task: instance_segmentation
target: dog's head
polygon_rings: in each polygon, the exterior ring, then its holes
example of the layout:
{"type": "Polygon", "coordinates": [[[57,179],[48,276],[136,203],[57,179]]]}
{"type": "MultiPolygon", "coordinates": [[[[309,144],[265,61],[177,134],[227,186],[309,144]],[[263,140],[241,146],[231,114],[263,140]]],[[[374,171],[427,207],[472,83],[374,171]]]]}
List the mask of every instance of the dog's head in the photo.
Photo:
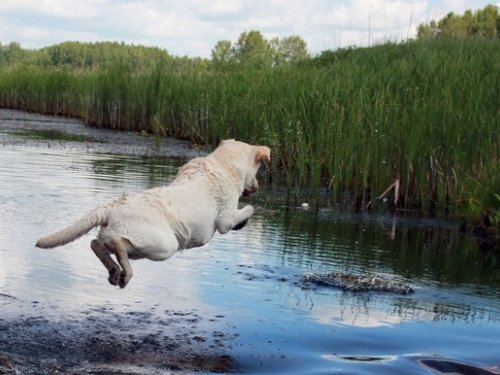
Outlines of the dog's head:
{"type": "Polygon", "coordinates": [[[232,139],[221,141],[217,150],[221,156],[226,158],[225,161],[231,163],[238,171],[240,176],[243,180],[243,189],[242,194],[247,197],[259,189],[259,185],[256,176],[262,162],[269,162],[271,151],[269,147],[252,145],[232,139]]]}

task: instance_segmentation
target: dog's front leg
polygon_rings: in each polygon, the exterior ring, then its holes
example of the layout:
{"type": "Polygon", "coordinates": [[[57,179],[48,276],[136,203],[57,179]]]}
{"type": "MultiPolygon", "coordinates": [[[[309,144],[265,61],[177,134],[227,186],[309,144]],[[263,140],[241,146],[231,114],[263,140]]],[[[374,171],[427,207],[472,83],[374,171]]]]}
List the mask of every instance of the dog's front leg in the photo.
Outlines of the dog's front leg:
{"type": "Polygon", "coordinates": [[[219,233],[224,234],[232,230],[238,230],[244,227],[254,212],[254,207],[247,205],[241,209],[238,209],[234,211],[226,211],[221,213],[216,222],[216,226],[219,233]]]}
{"type": "Polygon", "coordinates": [[[232,226],[232,230],[239,230],[246,226],[250,218],[253,214],[254,213],[254,209],[251,205],[247,205],[240,209],[238,210],[232,226]]]}

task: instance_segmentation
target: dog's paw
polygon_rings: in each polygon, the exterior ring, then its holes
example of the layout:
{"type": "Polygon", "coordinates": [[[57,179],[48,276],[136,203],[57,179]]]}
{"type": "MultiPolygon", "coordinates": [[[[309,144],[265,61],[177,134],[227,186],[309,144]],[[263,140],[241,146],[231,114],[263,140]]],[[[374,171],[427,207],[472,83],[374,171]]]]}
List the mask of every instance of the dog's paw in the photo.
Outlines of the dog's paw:
{"type": "Polygon", "coordinates": [[[123,271],[120,273],[119,282],[118,284],[120,288],[124,289],[132,277],[132,275],[128,274],[123,271]]]}
{"type": "Polygon", "coordinates": [[[110,271],[109,274],[108,280],[110,284],[115,286],[118,285],[121,278],[121,273],[120,269],[114,269],[110,271]]]}
{"type": "Polygon", "coordinates": [[[249,221],[249,218],[239,223],[232,228],[232,230],[239,230],[246,226],[249,221]]]}

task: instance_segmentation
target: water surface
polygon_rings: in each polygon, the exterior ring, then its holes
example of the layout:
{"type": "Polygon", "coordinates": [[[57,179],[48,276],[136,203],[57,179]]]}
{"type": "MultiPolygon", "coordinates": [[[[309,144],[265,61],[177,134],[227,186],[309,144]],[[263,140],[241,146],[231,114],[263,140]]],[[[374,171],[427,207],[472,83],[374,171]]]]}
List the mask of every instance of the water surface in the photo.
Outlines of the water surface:
{"type": "MultiPolygon", "coordinates": [[[[369,374],[495,373],[500,367],[500,290],[499,253],[481,251],[471,238],[459,236],[456,223],[432,219],[404,218],[383,214],[371,215],[325,209],[317,211],[281,205],[266,188],[244,202],[254,204],[257,212],[245,229],[216,237],[205,247],[182,251],[166,262],[133,261],[134,277],[124,291],[110,285],[105,270],[88,246],[96,231],[64,247],[50,250],[35,249],[34,244],[38,238],[61,228],[88,211],[119,196],[170,182],[185,158],[169,158],[163,153],[145,152],[154,142],[136,135],[121,135],[111,144],[106,131],[85,128],[77,121],[36,116],[10,111],[0,115],[0,373],[52,373],[163,373],[201,371],[231,371],[236,373],[369,374]],[[335,272],[381,276],[410,284],[416,291],[408,295],[384,293],[357,293],[302,284],[301,279],[306,272],[335,272]],[[11,130],[38,127],[73,131],[71,138],[11,130]]],[[[191,157],[199,151],[186,149],[191,157]]]]}

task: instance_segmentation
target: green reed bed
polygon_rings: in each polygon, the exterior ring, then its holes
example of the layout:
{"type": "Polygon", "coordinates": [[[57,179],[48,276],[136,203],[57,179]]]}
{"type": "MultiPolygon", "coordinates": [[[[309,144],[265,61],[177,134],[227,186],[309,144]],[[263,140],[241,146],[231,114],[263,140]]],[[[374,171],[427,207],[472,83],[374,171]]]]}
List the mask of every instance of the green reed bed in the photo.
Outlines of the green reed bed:
{"type": "Polygon", "coordinates": [[[273,148],[273,158],[270,173],[274,180],[283,178],[290,192],[296,194],[306,189],[315,199],[321,190],[328,190],[333,201],[355,203],[360,207],[372,207],[378,204],[378,197],[391,185],[399,181],[384,197],[399,208],[416,209],[443,208],[476,216],[486,209],[499,211],[500,189],[498,154],[500,119],[500,42],[476,39],[472,40],[439,40],[338,51],[327,58],[319,57],[302,64],[262,70],[233,68],[222,71],[206,68],[175,69],[163,60],[148,70],[137,72],[118,62],[102,69],[72,71],[58,68],[13,67],[0,71],[0,104],[7,107],[82,117],[91,125],[174,136],[215,145],[221,138],[233,137],[250,142],[263,143],[273,148]]]}

